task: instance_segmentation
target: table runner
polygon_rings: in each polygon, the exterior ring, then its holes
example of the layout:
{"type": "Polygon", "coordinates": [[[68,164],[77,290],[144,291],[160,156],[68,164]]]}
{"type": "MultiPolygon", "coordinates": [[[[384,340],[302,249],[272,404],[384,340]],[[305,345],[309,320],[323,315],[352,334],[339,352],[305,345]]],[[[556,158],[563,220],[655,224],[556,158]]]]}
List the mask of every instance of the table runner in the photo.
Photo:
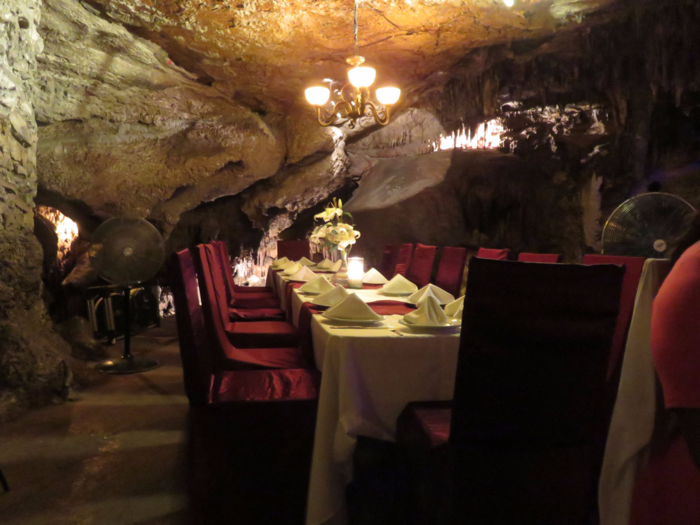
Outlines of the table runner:
{"type": "MultiPolygon", "coordinates": [[[[310,362],[314,363],[314,354],[311,331],[311,321],[314,314],[318,314],[323,312],[325,308],[317,306],[310,302],[304,302],[299,313],[298,323],[298,327],[301,350],[304,355],[310,362]]],[[[415,307],[403,302],[390,300],[384,300],[367,303],[372,310],[379,315],[404,315],[415,310],[415,307]]]]}

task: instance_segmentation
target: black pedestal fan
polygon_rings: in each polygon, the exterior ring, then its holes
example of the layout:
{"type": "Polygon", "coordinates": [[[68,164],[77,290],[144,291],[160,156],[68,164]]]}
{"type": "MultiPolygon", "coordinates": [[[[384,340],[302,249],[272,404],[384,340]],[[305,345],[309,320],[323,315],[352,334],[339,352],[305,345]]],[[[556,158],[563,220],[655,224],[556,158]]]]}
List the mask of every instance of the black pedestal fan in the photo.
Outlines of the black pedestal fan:
{"type": "Polygon", "coordinates": [[[130,303],[132,287],[153,277],[160,269],[164,261],[164,245],[162,237],[155,227],[145,220],[132,218],[112,218],[101,224],[95,232],[90,251],[90,261],[102,278],[111,283],[123,287],[124,305],[123,319],[124,323],[124,354],[120,360],[109,360],[99,363],[96,368],[101,371],[113,374],[128,374],[151,370],[159,366],[158,361],[145,357],[131,355],[130,346],[130,303]]]}

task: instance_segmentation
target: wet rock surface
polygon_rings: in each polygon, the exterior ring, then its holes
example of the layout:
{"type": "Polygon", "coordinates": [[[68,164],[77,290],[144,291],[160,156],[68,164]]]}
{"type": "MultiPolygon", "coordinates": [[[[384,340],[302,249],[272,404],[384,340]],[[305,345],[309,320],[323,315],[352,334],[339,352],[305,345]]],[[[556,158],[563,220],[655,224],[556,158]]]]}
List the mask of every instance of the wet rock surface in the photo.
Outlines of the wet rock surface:
{"type": "Polygon", "coordinates": [[[65,361],[69,353],[67,346],[54,331],[41,300],[41,273],[43,257],[40,245],[33,233],[33,200],[37,190],[36,159],[37,131],[28,88],[33,81],[37,54],[41,51],[42,42],[37,30],[40,14],[40,2],[32,0],[9,0],[0,5],[1,24],[0,29],[0,422],[12,418],[28,407],[41,405],[68,395],[72,375],[65,361]]]}
{"type": "Polygon", "coordinates": [[[76,316],[58,325],[56,329],[63,339],[70,344],[72,357],[78,359],[92,361],[107,357],[107,349],[100,343],[94,339],[92,326],[86,318],[76,316]]]}

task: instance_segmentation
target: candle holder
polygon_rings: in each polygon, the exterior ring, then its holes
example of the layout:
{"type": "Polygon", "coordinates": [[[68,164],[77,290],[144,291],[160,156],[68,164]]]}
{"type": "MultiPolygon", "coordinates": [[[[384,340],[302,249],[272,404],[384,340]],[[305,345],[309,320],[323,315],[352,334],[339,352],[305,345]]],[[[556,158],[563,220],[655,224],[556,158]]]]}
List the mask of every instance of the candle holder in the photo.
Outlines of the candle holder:
{"type": "Polygon", "coordinates": [[[348,268],[347,272],[348,276],[348,287],[355,289],[361,289],[363,285],[362,281],[364,276],[364,259],[360,257],[352,257],[348,259],[348,268]]]}

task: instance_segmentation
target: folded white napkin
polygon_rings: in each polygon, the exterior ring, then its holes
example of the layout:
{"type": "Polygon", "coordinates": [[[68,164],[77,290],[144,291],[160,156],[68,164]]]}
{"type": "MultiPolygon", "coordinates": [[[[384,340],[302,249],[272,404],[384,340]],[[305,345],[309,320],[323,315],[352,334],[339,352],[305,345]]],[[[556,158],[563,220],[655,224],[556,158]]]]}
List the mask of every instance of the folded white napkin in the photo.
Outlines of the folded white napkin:
{"type": "Polygon", "coordinates": [[[333,290],[335,287],[327,278],[326,276],[318,276],[318,277],[308,282],[299,288],[300,291],[306,293],[321,294],[333,290]]]}
{"type": "Polygon", "coordinates": [[[388,281],[379,271],[374,268],[372,268],[364,274],[362,282],[368,284],[384,284],[388,282],[388,281]]]}
{"type": "Polygon", "coordinates": [[[331,318],[344,319],[356,321],[380,321],[384,318],[377,314],[356,294],[352,293],[342,301],[329,309],[323,313],[323,317],[331,318]]]}
{"type": "Polygon", "coordinates": [[[330,269],[333,265],[334,263],[330,260],[326,258],[324,260],[317,264],[317,268],[320,269],[330,269]]]}
{"type": "Polygon", "coordinates": [[[417,291],[418,289],[416,285],[404,277],[400,274],[397,274],[386,284],[379,290],[387,293],[404,293],[409,294],[417,291]]]}
{"type": "Polygon", "coordinates": [[[329,269],[329,271],[334,272],[338,272],[342,264],[342,260],[339,260],[332,264],[332,265],[329,269]]]}
{"type": "Polygon", "coordinates": [[[334,287],[334,289],[319,295],[312,300],[311,303],[317,305],[322,306],[326,306],[330,307],[335,305],[339,303],[349,296],[349,292],[341,286],[334,287]]]}
{"type": "Polygon", "coordinates": [[[291,281],[308,282],[313,280],[317,278],[317,275],[306,266],[300,266],[299,270],[293,274],[289,276],[289,280],[291,281]]]}
{"type": "Polygon", "coordinates": [[[416,304],[422,304],[421,299],[426,295],[432,295],[438,300],[440,304],[446,304],[455,300],[453,295],[438,287],[432,284],[428,284],[417,292],[410,296],[408,300],[416,304]]]}
{"type": "Polygon", "coordinates": [[[298,261],[297,262],[303,266],[314,266],[315,264],[314,262],[309,259],[305,257],[303,257],[298,261]]]}
{"type": "Polygon", "coordinates": [[[464,295],[458,299],[446,305],[444,309],[445,313],[448,317],[458,318],[462,319],[464,300],[464,295]]]}
{"type": "Polygon", "coordinates": [[[285,271],[281,275],[288,276],[289,276],[299,271],[302,267],[299,263],[294,262],[290,261],[290,263],[288,263],[282,267],[285,271]]]}
{"type": "Polygon", "coordinates": [[[286,257],[283,257],[274,261],[273,260],[272,267],[274,269],[279,269],[290,260],[286,257]]]}
{"type": "Polygon", "coordinates": [[[286,261],[286,262],[280,265],[277,269],[285,270],[297,264],[296,262],[289,260],[286,261]]]}
{"type": "Polygon", "coordinates": [[[447,322],[447,318],[438,301],[435,297],[429,296],[425,302],[415,311],[407,314],[403,317],[405,322],[419,326],[439,326],[443,325],[447,322]]]}

